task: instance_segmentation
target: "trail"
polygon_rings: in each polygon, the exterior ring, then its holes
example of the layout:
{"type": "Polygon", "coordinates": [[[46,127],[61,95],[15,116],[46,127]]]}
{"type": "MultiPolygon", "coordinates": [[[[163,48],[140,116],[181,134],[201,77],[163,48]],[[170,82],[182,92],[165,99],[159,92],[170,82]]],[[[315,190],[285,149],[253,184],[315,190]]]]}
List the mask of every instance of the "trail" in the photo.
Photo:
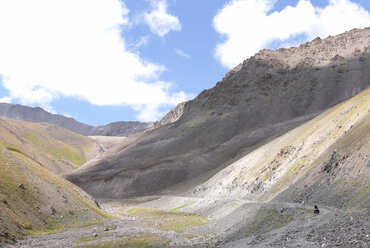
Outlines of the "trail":
{"type": "MultiPolygon", "coordinates": [[[[327,223],[337,215],[343,215],[342,211],[325,207],[320,207],[320,215],[316,216],[312,214],[313,206],[294,203],[268,202],[261,202],[249,201],[241,199],[213,199],[191,197],[165,196],[161,197],[152,197],[152,199],[126,199],[111,201],[105,200],[101,202],[102,208],[107,212],[119,218],[116,220],[108,220],[104,222],[77,228],[69,228],[59,233],[36,236],[29,236],[26,240],[20,241],[15,245],[9,245],[4,247],[57,247],[102,247],[110,242],[115,242],[124,243],[128,240],[134,239],[138,237],[155,237],[150,240],[154,242],[153,247],[259,247],[284,247],[282,246],[271,246],[271,244],[283,244],[287,242],[291,245],[294,244],[304,244],[301,246],[285,246],[288,247],[316,247],[314,242],[307,242],[303,239],[311,231],[312,227],[316,227],[321,226],[327,223]],[[263,206],[276,208],[287,209],[307,210],[310,214],[306,214],[303,218],[295,220],[282,227],[260,235],[248,237],[237,240],[233,240],[221,233],[227,233],[226,226],[216,226],[222,224],[221,218],[217,218],[208,216],[208,223],[203,226],[186,229],[184,232],[177,232],[174,230],[165,230],[160,227],[162,219],[155,219],[150,216],[145,217],[137,216],[129,216],[128,210],[134,208],[158,209],[156,206],[164,200],[168,202],[168,206],[164,206],[164,211],[170,212],[169,208],[174,206],[170,199],[178,205],[188,202],[189,207],[184,207],[179,211],[189,212],[185,209],[190,209],[214,202],[219,202],[213,206],[227,205],[229,202],[233,202],[234,208],[232,212],[238,211],[242,213],[243,208],[253,206],[257,209],[263,206]],[[222,228],[225,232],[219,232],[222,228]],[[244,246],[249,243],[250,245],[244,246]]],[[[236,227],[241,219],[233,220],[236,227]]],[[[248,218],[246,211],[243,218],[248,218]]]]}

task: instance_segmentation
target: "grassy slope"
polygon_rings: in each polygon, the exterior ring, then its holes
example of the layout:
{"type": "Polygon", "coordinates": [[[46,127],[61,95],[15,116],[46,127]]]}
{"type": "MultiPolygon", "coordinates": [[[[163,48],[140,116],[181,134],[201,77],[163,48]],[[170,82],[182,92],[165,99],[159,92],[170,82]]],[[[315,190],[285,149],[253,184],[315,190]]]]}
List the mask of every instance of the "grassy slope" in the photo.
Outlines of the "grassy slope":
{"type": "Polygon", "coordinates": [[[4,118],[0,118],[0,143],[6,147],[12,149],[22,150],[23,153],[34,160],[38,161],[47,168],[58,174],[62,174],[72,170],[72,169],[81,165],[89,158],[96,145],[94,141],[86,137],[74,133],[55,125],[43,123],[32,123],[4,118]]]}
{"type": "Polygon", "coordinates": [[[85,150],[91,149],[95,143],[84,137],[77,135],[56,126],[47,124],[37,124],[7,119],[0,119],[0,241],[11,242],[16,239],[21,238],[28,233],[41,233],[53,229],[60,229],[65,226],[76,225],[83,223],[100,221],[105,214],[95,206],[93,199],[79,188],[50,171],[53,170],[59,172],[67,171],[74,166],[82,164],[86,158],[85,150]]]}

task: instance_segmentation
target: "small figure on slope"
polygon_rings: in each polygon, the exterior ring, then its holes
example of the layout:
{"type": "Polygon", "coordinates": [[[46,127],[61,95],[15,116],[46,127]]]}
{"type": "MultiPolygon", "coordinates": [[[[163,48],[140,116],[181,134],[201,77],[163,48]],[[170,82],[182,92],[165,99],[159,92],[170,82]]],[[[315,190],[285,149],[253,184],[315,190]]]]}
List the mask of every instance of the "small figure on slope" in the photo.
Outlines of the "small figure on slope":
{"type": "Polygon", "coordinates": [[[314,214],[318,215],[320,212],[320,211],[317,205],[315,205],[314,208],[314,214]]]}

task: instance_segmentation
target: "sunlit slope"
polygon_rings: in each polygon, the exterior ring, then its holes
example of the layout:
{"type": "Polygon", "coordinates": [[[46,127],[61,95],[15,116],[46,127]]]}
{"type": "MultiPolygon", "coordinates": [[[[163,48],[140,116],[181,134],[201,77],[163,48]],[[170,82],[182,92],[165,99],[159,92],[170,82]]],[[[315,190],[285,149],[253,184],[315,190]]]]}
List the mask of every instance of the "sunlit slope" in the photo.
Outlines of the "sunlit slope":
{"type": "Polygon", "coordinates": [[[89,221],[99,220],[104,213],[99,210],[95,205],[94,200],[79,188],[53,173],[44,167],[38,162],[31,157],[16,148],[7,148],[0,143],[0,243],[4,240],[8,242],[20,238],[25,234],[47,229],[60,227],[64,225],[89,221]]]}
{"type": "MultiPolygon", "coordinates": [[[[215,87],[204,91],[198,96],[184,105],[183,109],[173,115],[174,123],[170,122],[155,129],[146,131],[141,137],[126,146],[122,146],[116,153],[91,162],[65,177],[96,197],[120,198],[130,196],[140,196],[165,192],[175,194],[189,190],[202,183],[232,163],[263,145],[310,120],[319,114],[367,89],[370,84],[370,29],[353,30],[337,36],[314,40],[295,48],[273,50],[263,50],[245,61],[228,73],[215,87]]],[[[297,143],[295,149],[299,148],[297,143]]]]}
{"type": "Polygon", "coordinates": [[[25,155],[31,158],[57,174],[65,173],[81,165],[96,154],[96,144],[93,140],[60,127],[53,124],[41,123],[32,123],[4,118],[0,118],[0,143],[9,150],[16,150],[20,151],[25,155]]]}
{"type": "Polygon", "coordinates": [[[370,90],[369,88],[358,95],[328,110],[312,120],[259,148],[221,171],[205,183],[196,188],[193,193],[199,196],[218,197],[238,197],[247,199],[268,201],[273,200],[285,202],[303,202],[315,204],[323,204],[340,208],[369,208],[370,203],[370,90]]]}

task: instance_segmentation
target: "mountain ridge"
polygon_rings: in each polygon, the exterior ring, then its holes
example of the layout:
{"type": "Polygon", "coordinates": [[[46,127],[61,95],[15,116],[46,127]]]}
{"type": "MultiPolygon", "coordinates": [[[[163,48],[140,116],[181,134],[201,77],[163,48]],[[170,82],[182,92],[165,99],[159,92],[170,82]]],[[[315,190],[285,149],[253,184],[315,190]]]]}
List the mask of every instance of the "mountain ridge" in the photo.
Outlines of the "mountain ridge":
{"type": "Polygon", "coordinates": [[[143,136],[124,148],[117,154],[106,157],[82,167],[74,174],[66,177],[95,196],[108,194],[112,197],[136,196],[160,192],[179,183],[190,181],[197,177],[207,177],[228,165],[233,160],[248,153],[265,143],[304,123],[326,110],[356,95],[370,86],[370,28],[353,30],[337,36],[314,40],[296,48],[280,49],[276,51],[263,50],[245,61],[231,71],[211,89],[203,91],[198,97],[186,103],[180,117],[177,121],[146,132],[143,136]]]}
{"type": "Polygon", "coordinates": [[[50,113],[39,107],[30,107],[18,104],[0,103],[0,117],[6,117],[14,119],[27,121],[32,122],[43,122],[56,124],[77,133],[87,136],[128,136],[135,133],[144,131],[153,125],[150,123],[145,123],[134,121],[122,121],[110,123],[106,125],[100,126],[92,126],[78,121],[72,118],[61,115],[55,114],[50,113]]]}

